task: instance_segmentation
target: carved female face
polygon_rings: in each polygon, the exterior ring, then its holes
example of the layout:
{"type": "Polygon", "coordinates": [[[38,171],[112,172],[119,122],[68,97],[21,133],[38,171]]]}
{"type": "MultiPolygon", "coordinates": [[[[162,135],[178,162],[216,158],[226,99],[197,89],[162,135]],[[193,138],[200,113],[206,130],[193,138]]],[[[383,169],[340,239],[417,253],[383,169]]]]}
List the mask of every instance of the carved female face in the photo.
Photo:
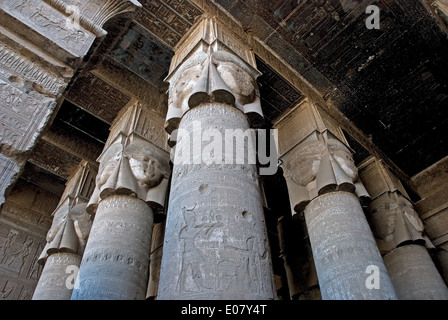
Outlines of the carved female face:
{"type": "Polygon", "coordinates": [[[397,221],[398,205],[392,201],[389,197],[381,197],[374,200],[370,205],[371,218],[371,223],[372,231],[376,237],[382,240],[389,242],[394,239],[393,233],[394,233],[397,221]]]}
{"type": "Polygon", "coordinates": [[[131,155],[129,162],[132,171],[135,177],[140,184],[145,185],[151,188],[159,184],[162,179],[164,175],[163,170],[159,162],[154,158],[150,156],[144,155],[131,155]]]}
{"type": "Polygon", "coordinates": [[[330,138],[327,143],[328,144],[328,148],[330,152],[334,158],[339,164],[346,174],[354,181],[356,181],[358,177],[358,170],[356,166],[352,155],[349,149],[341,142],[339,140],[330,138]]]}
{"type": "Polygon", "coordinates": [[[194,87],[197,83],[200,78],[205,67],[208,62],[207,56],[204,52],[199,52],[190,57],[187,61],[183,63],[185,67],[179,71],[180,75],[170,81],[171,85],[169,99],[169,108],[175,108],[184,110],[188,110],[188,103],[187,99],[192,92],[194,87]]]}
{"type": "Polygon", "coordinates": [[[403,197],[401,197],[399,202],[399,206],[402,211],[405,218],[409,221],[410,225],[414,228],[416,232],[421,233],[423,233],[424,229],[424,225],[420,218],[418,214],[415,210],[413,204],[403,197]]]}
{"type": "Polygon", "coordinates": [[[316,178],[316,176],[320,168],[322,157],[329,152],[338,163],[347,175],[354,181],[356,181],[358,176],[358,171],[350,151],[343,143],[336,139],[332,139],[330,138],[327,143],[327,147],[322,141],[317,140],[313,140],[302,142],[291,155],[292,160],[288,162],[286,169],[292,170],[291,179],[298,184],[302,186],[305,186],[316,178]]]}
{"type": "Polygon", "coordinates": [[[296,150],[291,156],[293,157],[291,161],[288,161],[286,169],[292,169],[291,179],[299,185],[305,186],[316,178],[317,173],[319,169],[321,160],[323,155],[325,151],[325,146],[321,141],[312,140],[314,141],[303,142],[296,150]]]}
{"type": "Polygon", "coordinates": [[[234,95],[238,97],[241,104],[243,105],[251,102],[254,100],[255,88],[254,82],[251,76],[239,66],[237,64],[230,62],[219,62],[217,69],[222,79],[229,88],[234,95]]]}
{"type": "Polygon", "coordinates": [[[46,237],[46,241],[49,242],[51,242],[54,238],[59,230],[60,226],[60,224],[53,224],[52,226],[47,233],[46,237]]]}
{"type": "Polygon", "coordinates": [[[172,102],[174,107],[183,109],[186,108],[188,101],[185,100],[191,93],[202,72],[203,66],[201,65],[196,65],[187,69],[182,73],[177,81],[174,86],[172,102]]]}

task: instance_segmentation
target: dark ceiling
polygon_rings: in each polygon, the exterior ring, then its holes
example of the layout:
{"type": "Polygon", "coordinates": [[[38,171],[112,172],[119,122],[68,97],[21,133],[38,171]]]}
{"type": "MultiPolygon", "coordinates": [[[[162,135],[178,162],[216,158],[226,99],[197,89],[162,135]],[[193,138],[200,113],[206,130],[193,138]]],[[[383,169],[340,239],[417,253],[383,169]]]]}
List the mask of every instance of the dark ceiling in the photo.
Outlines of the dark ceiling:
{"type": "Polygon", "coordinates": [[[241,22],[244,28],[249,30],[298,71],[326,97],[331,99],[349,119],[353,121],[386,154],[408,175],[412,176],[444,157],[448,154],[448,43],[446,34],[442,31],[421,0],[390,0],[372,1],[338,0],[278,0],[270,1],[248,0],[216,0],[220,5],[241,22]],[[366,26],[366,6],[374,4],[380,8],[380,30],[369,30],[366,26]]]}
{"type": "Polygon", "coordinates": [[[297,105],[304,97],[301,93],[284,79],[260,58],[256,56],[257,69],[263,74],[258,79],[258,84],[259,84],[263,113],[267,121],[273,122],[277,118],[288,110],[297,105]]]}
{"type": "MultiPolygon", "coordinates": [[[[415,175],[448,154],[448,42],[446,35],[420,0],[383,0],[377,1],[343,0],[215,0],[219,5],[240,22],[243,28],[269,47],[335,105],[370,138],[393,161],[409,176],[415,175]],[[365,25],[365,8],[370,4],[377,4],[381,10],[380,30],[368,30],[365,25]]],[[[191,0],[141,0],[143,7],[123,32],[110,32],[104,46],[98,50],[102,55],[91,60],[98,64],[104,60],[122,70],[123,80],[129,73],[164,93],[168,86],[163,80],[167,74],[174,47],[203,13],[191,0]]],[[[94,65],[86,68],[75,80],[65,94],[66,99],[53,123],[54,133],[65,129],[65,134],[89,141],[99,150],[107,137],[109,126],[117,114],[132,98],[111,82],[92,73],[94,65]]],[[[256,56],[257,65],[263,75],[259,77],[262,105],[267,121],[271,122],[302,99],[304,95],[264,62],[260,57],[256,56]]],[[[346,135],[355,153],[355,158],[358,163],[370,154],[351,137],[346,135]]],[[[49,161],[30,161],[55,174],[55,165],[44,165],[49,161]]],[[[57,169],[58,177],[67,178],[63,173],[70,171],[57,169]]],[[[49,149],[48,142],[40,148],[49,149]]],[[[78,160],[67,154],[66,159],[78,160]]]]}
{"type": "MultiPolygon", "coordinates": [[[[383,0],[377,1],[341,0],[216,0],[205,3],[217,3],[238,21],[250,33],[270,48],[336,106],[366,134],[371,137],[374,143],[410,177],[448,155],[448,39],[420,0],[383,0]],[[381,9],[381,29],[370,30],[365,27],[365,7],[376,3],[381,9]]],[[[87,65],[74,80],[65,94],[65,99],[47,132],[36,147],[21,178],[60,195],[71,171],[82,159],[95,162],[107,138],[110,125],[118,113],[131,99],[128,92],[119,91],[123,81],[130,78],[137,79],[132,85],[143,83],[161,93],[166,92],[167,84],[163,80],[167,75],[174,47],[203,13],[195,4],[201,0],[138,0],[143,6],[124,30],[120,30],[122,21],[109,27],[109,35],[87,65]],[[113,74],[118,80],[101,76],[93,71],[102,62],[120,71],[113,74]]],[[[263,73],[258,79],[263,110],[267,120],[267,125],[303,99],[304,95],[256,55],[257,67],[263,73]]],[[[266,199],[273,214],[266,215],[270,239],[276,235],[277,216],[285,215],[290,209],[283,177],[280,172],[274,176],[265,178],[266,199]]],[[[357,164],[369,156],[369,152],[347,133],[347,138],[354,152],[357,164]]],[[[283,270],[277,241],[271,241],[273,245],[274,269],[283,270]]],[[[304,237],[294,228],[294,237],[304,237]]]]}

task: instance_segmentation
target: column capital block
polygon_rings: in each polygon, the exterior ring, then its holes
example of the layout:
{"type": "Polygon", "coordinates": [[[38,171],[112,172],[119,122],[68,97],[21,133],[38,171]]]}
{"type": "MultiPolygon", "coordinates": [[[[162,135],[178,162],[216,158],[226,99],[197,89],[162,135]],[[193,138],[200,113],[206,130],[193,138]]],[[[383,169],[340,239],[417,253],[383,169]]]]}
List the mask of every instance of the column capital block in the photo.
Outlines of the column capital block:
{"type": "Polygon", "coordinates": [[[409,199],[409,196],[400,180],[394,175],[388,165],[382,160],[372,156],[361,163],[358,167],[359,174],[360,178],[363,182],[372,199],[374,199],[385,193],[390,192],[399,192],[404,196],[409,199]]]}
{"type": "Polygon", "coordinates": [[[114,194],[124,194],[139,198],[152,207],[157,217],[163,213],[170,169],[169,164],[169,154],[167,150],[165,136],[163,132],[163,120],[158,119],[155,114],[139,102],[133,99],[119,114],[111,127],[111,132],[102,153],[97,160],[100,164],[98,174],[96,178],[96,186],[87,206],[87,211],[94,215],[100,201],[114,194]]]}
{"type": "Polygon", "coordinates": [[[91,216],[86,211],[86,207],[95,187],[95,178],[98,168],[87,161],[82,160],[67,182],[64,192],[58,205],[52,214],[53,218],[52,226],[48,232],[46,238],[47,243],[40,256],[38,262],[44,264],[49,255],[59,252],[69,252],[81,255],[84,249],[87,239],[89,235],[92,222],[91,216]]]}
{"type": "Polygon", "coordinates": [[[224,103],[235,107],[245,113],[253,126],[260,126],[263,122],[263,116],[258,85],[255,79],[262,74],[256,69],[255,56],[247,45],[215,18],[206,17],[182,40],[176,48],[176,52],[172,60],[169,74],[165,81],[170,83],[168,99],[168,109],[165,126],[166,131],[170,134],[178,127],[180,120],[187,111],[203,103],[224,103]]]}
{"type": "Polygon", "coordinates": [[[353,159],[351,150],[339,126],[321,108],[306,99],[293,111],[275,123],[275,127],[279,130],[279,153],[290,195],[292,212],[302,212],[307,204],[320,195],[333,191],[345,191],[355,193],[358,197],[369,198],[368,194],[358,177],[358,170],[353,159]]]}

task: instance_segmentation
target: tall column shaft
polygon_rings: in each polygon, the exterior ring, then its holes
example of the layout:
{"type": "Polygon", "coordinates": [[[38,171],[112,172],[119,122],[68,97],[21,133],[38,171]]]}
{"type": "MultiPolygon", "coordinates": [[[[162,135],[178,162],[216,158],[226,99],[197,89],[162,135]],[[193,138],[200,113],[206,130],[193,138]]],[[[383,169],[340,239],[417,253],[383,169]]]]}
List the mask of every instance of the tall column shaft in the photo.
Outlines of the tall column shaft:
{"type": "Polygon", "coordinates": [[[354,194],[346,192],[331,192],[315,198],[306,208],[304,213],[307,225],[316,268],[319,278],[319,284],[321,289],[322,299],[351,300],[374,300],[395,299],[394,289],[365,217],[358,199],[354,194]],[[375,266],[379,272],[379,289],[369,289],[365,284],[370,273],[366,273],[368,266],[375,266]]]}
{"type": "MultiPolygon", "coordinates": [[[[195,165],[181,164],[174,166],[169,208],[167,218],[166,233],[158,299],[274,299],[274,293],[270,255],[269,251],[261,197],[255,164],[199,164],[195,165]]],[[[225,129],[248,129],[249,125],[245,115],[234,107],[224,104],[211,103],[201,105],[188,111],[183,117],[179,127],[194,136],[195,127],[193,123],[197,118],[201,120],[203,132],[213,129],[218,130],[224,138],[225,129]]],[[[188,139],[181,139],[176,147],[185,150],[190,148],[183,143],[189,143],[188,139]]]]}
{"type": "Polygon", "coordinates": [[[79,289],[74,291],[74,297],[80,299],[107,300],[105,299],[122,300],[144,299],[146,295],[147,275],[148,269],[153,217],[152,209],[144,202],[137,198],[125,195],[115,195],[100,201],[91,231],[91,234],[84,253],[79,276],[79,289]]]}
{"type": "Polygon", "coordinates": [[[154,224],[152,236],[150,257],[149,276],[147,291],[146,295],[146,299],[156,299],[158,290],[161,262],[163,254],[163,246],[165,231],[165,221],[160,223],[154,224]]]}
{"type": "Polygon", "coordinates": [[[260,188],[254,150],[247,144],[256,142],[249,127],[263,121],[259,93],[256,79],[260,74],[256,67],[253,54],[244,42],[230,30],[221,25],[217,19],[205,17],[178,46],[167,79],[170,83],[168,106],[165,128],[172,138],[177,137],[176,141],[172,179],[158,294],[158,299],[275,299],[271,261],[260,188]]]}
{"type": "Polygon", "coordinates": [[[322,300],[321,296],[311,248],[309,241],[308,230],[307,232],[304,218],[294,222],[291,217],[283,216],[278,219],[277,229],[279,241],[280,256],[283,260],[291,300],[322,300]]]}
{"type": "Polygon", "coordinates": [[[111,132],[103,152],[99,159],[100,165],[95,189],[87,206],[87,211],[95,215],[89,239],[84,253],[79,272],[79,288],[74,289],[72,299],[83,300],[124,300],[145,299],[148,282],[149,257],[151,246],[151,237],[154,220],[163,218],[163,209],[168,178],[168,154],[160,143],[159,134],[148,133],[147,127],[159,128],[156,116],[148,107],[132,100],[122,111],[111,126],[111,132]]]}
{"type": "Polygon", "coordinates": [[[58,206],[53,213],[53,223],[46,236],[47,243],[40,256],[37,262],[44,265],[44,266],[33,296],[33,300],[69,300],[71,296],[75,281],[92,223],[91,217],[85,210],[87,205],[88,197],[92,194],[93,190],[92,186],[97,172],[97,168],[86,161],[82,161],[78,168],[70,178],[67,184],[58,206]]]}
{"type": "Polygon", "coordinates": [[[448,285],[448,253],[446,250],[442,249],[440,249],[437,253],[437,259],[439,263],[440,271],[441,275],[444,280],[445,284],[448,285]]]}

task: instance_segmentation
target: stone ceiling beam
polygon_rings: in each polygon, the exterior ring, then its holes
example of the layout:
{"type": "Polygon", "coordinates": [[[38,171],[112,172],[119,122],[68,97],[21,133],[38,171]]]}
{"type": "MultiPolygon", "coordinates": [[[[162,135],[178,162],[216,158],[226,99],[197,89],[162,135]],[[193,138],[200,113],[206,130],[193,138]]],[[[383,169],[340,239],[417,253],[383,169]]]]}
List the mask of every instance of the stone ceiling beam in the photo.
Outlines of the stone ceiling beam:
{"type": "Polygon", "coordinates": [[[90,72],[125,94],[134,98],[147,105],[151,109],[160,115],[165,116],[167,109],[167,95],[161,92],[156,88],[135,74],[113,62],[111,59],[107,58],[94,67],[90,72]]]}
{"type": "Polygon", "coordinates": [[[94,164],[97,164],[96,160],[102,151],[103,147],[100,143],[96,144],[90,143],[86,141],[69,134],[63,130],[52,126],[41,139],[77,157],[88,161],[94,164]]]}
{"type": "Polygon", "coordinates": [[[271,67],[313,102],[323,107],[322,109],[332,117],[334,122],[347,132],[366,149],[370,153],[384,160],[404,183],[412,188],[412,183],[407,175],[376,146],[371,139],[368,138],[364,132],[358,128],[339,110],[334,102],[325,98],[323,94],[285,61],[276,54],[273,49],[261,40],[252,32],[246,32],[240,22],[220,8],[212,1],[199,0],[190,0],[202,10],[212,16],[216,16],[219,20],[224,21],[234,30],[250,45],[255,54],[265,61],[271,67]]]}
{"type": "Polygon", "coordinates": [[[29,162],[50,172],[55,175],[67,180],[70,175],[71,168],[75,167],[79,164],[82,159],[44,140],[40,140],[37,144],[32,155],[28,160],[29,162]]]}

